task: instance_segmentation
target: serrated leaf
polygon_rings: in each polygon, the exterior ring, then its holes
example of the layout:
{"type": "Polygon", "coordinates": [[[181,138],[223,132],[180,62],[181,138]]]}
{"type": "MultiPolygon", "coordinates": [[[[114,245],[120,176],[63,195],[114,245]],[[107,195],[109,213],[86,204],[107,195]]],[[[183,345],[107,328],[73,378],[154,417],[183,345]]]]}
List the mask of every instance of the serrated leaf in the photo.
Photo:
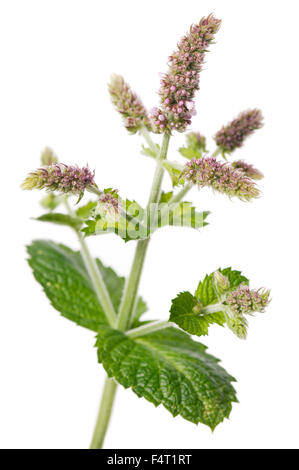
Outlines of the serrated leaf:
{"type": "Polygon", "coordinates": [[[156,406],[162,404],[174,416],[180,415],[185,419],[194,423],[203,423],[214,429],[224,418],[229,417],[233,402],[237,401],[235,391],[231,384],[234,380],[218,363],[218,359],[208,354],[204,345],[194,341],[186,334],[174,328],[169,328],[138,338],[131,339],[123,333],[105,326],[100,331],[97,338],[98,358],[103,365],[109,377],[113,377],[126,388],[130,387],[135,394],[145,398],[156,406]]]}
{"type": "Polygon", "coordinates": [[[44,214],[34,220],[45,222],[48,222],[56,224],[68,226],[75,229],[79,229],[82,225],[82,221],[80,218],[69,216],[71,215],[60,213],[54,213],[52,212],[44,214]]]}
{"type": "MultiPolygon", "coordinates": [[[[61,315],[78,324],[94,331],[98,331],[102,324],[107,323],[103,310],[97,299],[80,253],[72,250],[64,245],[54,243],[50,241],[37,240],[27,247],[29,257],[28,262],[32,269],[36,279],[42,286],[53,307],[59,311],[61,315]]],[[[112,268],[106,267],[97,259],[97,263],[112,301],[115,310],[118,311],[125,282],[125,278],[117,275],[112,268]]],[[[137,311],[141,315],[146,309],[146,305],[140,297],[138,301],[137,311]]]]}
{"type": "Polygon", "coordinates": [[[175,323],[185,331],[193,335],[202,336],[208,334],[209,325],[216,323],[221,326],[225,323],[225,316],[220,312],[209,314],[200,314],[194,310],[198,304],[198,300],[189,292],[181,292],[176,298],[172,300],[170,320],[170,321],[175,323]]]}

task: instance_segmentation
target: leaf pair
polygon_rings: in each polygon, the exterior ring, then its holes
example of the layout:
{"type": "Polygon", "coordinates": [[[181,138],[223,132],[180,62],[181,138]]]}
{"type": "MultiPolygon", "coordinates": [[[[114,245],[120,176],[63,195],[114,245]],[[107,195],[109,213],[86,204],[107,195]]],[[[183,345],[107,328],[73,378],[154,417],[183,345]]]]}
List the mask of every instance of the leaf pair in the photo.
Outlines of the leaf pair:
{"type": "MultiPolygon", "coordinates": [[[[206,353],[206,346],[192,340],[189,335],[175,328],[169,328],[137,338],[129,338],[126,334],[112,328],[108,325],[101,306],[97,299],[80,254],[62,245],[50,241],[36,240],[28,247],[29,261],[36,279],[42,286],[51,303],[62,315],[78,324],[98,333],[97,337],[98,359],[103,365],[108,375],[126,388],[130,387],[139,397],[144,397],[156,406],[162,404],[173,416],[180,415],[185,419],[195,423],[201,422],[212,428],[229,416],[233,402],[237,401],[234,389],[230,383],[235,380],[218,364],[218,359],[206,353]]],[[[97,260],[97,263],[103,277],[115,309],[118,310],[124,286],[125,279],[97,260]]],[[[143,300],[139,298],[135,321],[137,326],[138,319],[147,310],[143,300]]]]}

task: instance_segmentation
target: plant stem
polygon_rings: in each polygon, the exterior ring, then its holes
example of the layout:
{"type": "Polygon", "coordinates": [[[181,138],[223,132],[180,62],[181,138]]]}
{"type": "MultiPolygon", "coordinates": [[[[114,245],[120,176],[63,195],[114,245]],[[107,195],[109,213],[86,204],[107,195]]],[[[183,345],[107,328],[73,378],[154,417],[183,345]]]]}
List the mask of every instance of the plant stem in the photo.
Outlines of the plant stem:
{"type": "Polygon", "coordinates": [[[219,303],[209,305],[205,307],[201,307],[199,311],[199,314],[202,315],[215,313],[221,311],[223,311],[224,306],[223,305],[220,301],[219,303]]]}
{"type": "Polygon", "coordinates": [[[156,145],[151,138],[150,134],[147,129],[146,127],[142,127],[139,132],[140,132],[141,136],[142,135],[149,146],[150,149],[156,156],[158,152],[158,149],[156,145]]]}
{"type": "Polygon", "coordinates": [[[192,185],[188,184],[186,184],[176,195],[171,198],[168,202],[169,205],[174,204],[181,201],[186,194],[192,189],[192,185]]]}
{"type": "Polygon", "coordinates": [[[108,292],[104,281],[95,260],[91,255],[84,239],[80,232],[76,232],[78,237],[79,242],[81,246],[81,253],[86,267],[89,275],[91,279],[95,292],[110,325],[113,327],[115,326],[117,320],[117,316],[112,303],[110,296],[108,292]]]}
{"type": "MultiPolygon", "coordinates": [[[[89,251],[88,247],[80,231],[74,229],[78,238],[80,244],[82,257],[90,278],[99,302],[103,310],[110,325],[114,327],[116,322],[117,316],[110,297],[100,271],[95,260],[91,255],[89,251]]],[[[69,214],[72,216],[74,215],[69,205],[67,199],[65,199],[65,205],[69,214]]]]}
{"type": "Polygon", "coordinates": [[[100,407],[94,431],[90,447],[90,449],[101,449],[103,444],[107,429],[110,419],[114,401],[117,385],[113,380],[107,377],[105,381],[100,407]]]}
{"type": "MultiPolygon", "coordinates": [[[[146,253],[150,238],[138,241],[137,245],[131,271],[126,283],[119,311],[117,325],[117,329],[124,331],[130,326],[131,320],[138,291],[141,275],[146,253]]],[[[146,211],[148,212],[152,203],[158,202],[160,195],[164,170],[161,164],[167,156],[170,135],[164,133],[161,149],[156,161],[157,163],[152,185],[146,211]]]]}
{"type": "Polygon", "coordinates": [[[155,321],[157,322],[152,322],[133,329],[127,331],[125,334],[131,338],[143,336],[159,330],[167,328],[173,326],[174,324],[168,321],[155,321]]]}

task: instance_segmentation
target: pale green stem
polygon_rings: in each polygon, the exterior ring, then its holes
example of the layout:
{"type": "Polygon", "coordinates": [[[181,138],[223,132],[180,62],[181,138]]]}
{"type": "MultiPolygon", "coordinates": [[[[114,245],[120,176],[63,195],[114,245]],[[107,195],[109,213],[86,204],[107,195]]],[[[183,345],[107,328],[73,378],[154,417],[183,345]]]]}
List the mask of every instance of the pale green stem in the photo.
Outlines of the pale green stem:
{"type": "Polygon", "coordinates": [[[102,394],[102,398],[98,415],[92,439],[90,449],[100,449],[102,448],[107,429],[110,419],[117,387],[117,383],[112,380],[113,379],[106,378],[102,394]]]}
{"type": "Polygon", "coordinates": [[[174,326],[174,324],[168,321],[155,321],[157,322],[152,322],[148,324],[126,331],[126,335],[132,338],[137,337],[143,336],[169,327],[174,326]]]}
{"type": "MultiPolygon", "coordinates": [[[[117,328],[122,331],[125,331],[130,325],[137,296],[141,275],[146,253],[149,242],[149,238],[138,241],[130,274],[126,283],[118,315],[117,328]]],[[[146,212],[150,210],[150,205],[159,201],[164,170],[161,164],[167,155],[170,137],[168,134],[164,134],[161,149],[156,161],[157,163],[146,212]]]]}
{"type": "MultiPolygon", "coordinates": [[[[96,295],[110,325],[113,327],[115,326],[117,316],[107,289],[101,273],[94,258],[91,255],[88,248],[86,243],[80,231],[75,229],[81,248],[82,257],[90,278],[96,295]]],[[[65,204],[68,211],[71,216],[75,216],[74,215],[68,203],[67,199],[65,199],[65,204]]]]}
{"type": "Polygon", "coordinates": [[[149,146],[150,150],[155,154],[157,155],[158,151],[158,149],[156,145],[151,138],[150,134],[147,129],[146,127],[141,127],[139,131],[141,135],[142,135],[149,146]]]}
{"type": "Polygon", "coordinates": [[[187,193],[192,189],[192,185],[188,184],[186,184],[178,193],[171,198],[168,202],[169,205],[174,204],[180,202],[187,193]]]}
{"type": "Polygon", "coordinates": [[[199,310],[199,314],[202,315],[215,313],[223,310],[224,307],[222,303],[217,303],[215,304],[210,305],[203,307],[202,306],[199,310]]]}

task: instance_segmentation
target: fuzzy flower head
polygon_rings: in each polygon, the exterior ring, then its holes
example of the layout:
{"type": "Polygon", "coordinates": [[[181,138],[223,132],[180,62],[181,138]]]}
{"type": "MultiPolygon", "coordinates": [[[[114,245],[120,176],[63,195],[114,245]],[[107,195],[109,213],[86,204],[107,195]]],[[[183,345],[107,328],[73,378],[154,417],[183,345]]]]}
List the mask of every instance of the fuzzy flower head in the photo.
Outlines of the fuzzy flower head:
{"type": "Polygon", "coordinates": [[[231,152],[243,145],[244,140],[256,130],[262,127],[263,123],[263,118],[260,110],[254,109],[243,112],[235,119],[218,131],[215,136],[215,140],[217,144],[221,149],[223,153],[227,152],[231,152]]]}
{"type": "Polygon", "coordinates": [[[117,75],[113,75],[111,78],[110,84],[108,85],[111,98],[116,109],[123,117],[124,125],[130,133],[135,134],[143,125],[149,129],[151,128],[146,110],[140,99],[131,89],[121,76],[117,75]]]}
{"type": "Polygon", "coordinates": [[[203,67],[205,53],[208,47],[213,42],[214,37],[220,26],[221,21],[210,14],[207,18],[202,18],[199,24],[192,25],[188,34],[181,39],[178,45],[178,49],[169,57],[169,72],[161,77],[161,87],[159,92],[161,99],[161,109],[156,108],[152,111],[151,116],[154,131],[158,133],[166,132],[171,133],[173,129],[181,132],[185,131],[195,113],[195,105],[193,100],[196,92],[199,88],[199,74],[203,67]]]}
{"type": "Polygon", "coordinates": [[[88,186],[95,186],[94,177],[94,173],[87,167],[80,168],[76,166],[71,166],[63,164],[51,164],[51,165],[40,168],[30,173],[24,181],[21,187],[25,190],[40,189],[45,189],[49,191],[56,191],[60,193],[68,193],[81,195],[88,186]]]}
{"type": "Polygon", "coordinates": [[[98,204],[96,208],[95,214],[100,216],[110,222],[114,222],[118,220],[120,215],[120,204],[116,189],[102,194],[99,199],[98,204]]]}
{"type": "Polygon", "coordinates": [[[226,303],[235,316],[247,314],[252,314],[255,312],[259,312],[263,313],[270,301],[269,297],[271,291],[262,289],[256,290],[251,289],[246,285],[241,284],[238,288],[229,294],[226,299],[226,303]]]}
{"type": "Polygon", "coordinates": [[[259,196],[259,191],[254,182],[241,171],[234,168],[227,162],[223,163],[218,161],[213,157],[204,157],[197,159],[193,159],[187,162],[182,173],[182,176],[185,181],[189,183],[196,184],[200,187],[209,186],[216,191],[223,193],[231,197],[235,196],[244,201],[248,201],[259,196]]]}
{"type": "Polygon", "coordinates": [[[58,159],[51,148],[47,147],[46,147],[41,154],[41,164],[44,166],[48,166],[52,164],[58,163],[58,159]]]}
{"type": "Polygon", "coordinates": [[[241,170],[247,176],[252,179],[257,180],[263,179],[264,175],[256,168],[253,165],[249,164],[242,160],[237,160],[239,161],[232,162],[232,164],[231,164],[233,168],[241,170]]]}
{"type": "Polygon", "coordinates": [[[269,295],[270,297],[270,291],[261,289],[257,290],[251,290],[247,285],[241,284],[239,287],[228,295],[225,302],[226,310],[225,308],[227,325],[238,337],[245,339],[247,335],[248,322],[244,315],[252,315],[256,312],[264,312],[266,307],[270,302],[269,295]]]}

